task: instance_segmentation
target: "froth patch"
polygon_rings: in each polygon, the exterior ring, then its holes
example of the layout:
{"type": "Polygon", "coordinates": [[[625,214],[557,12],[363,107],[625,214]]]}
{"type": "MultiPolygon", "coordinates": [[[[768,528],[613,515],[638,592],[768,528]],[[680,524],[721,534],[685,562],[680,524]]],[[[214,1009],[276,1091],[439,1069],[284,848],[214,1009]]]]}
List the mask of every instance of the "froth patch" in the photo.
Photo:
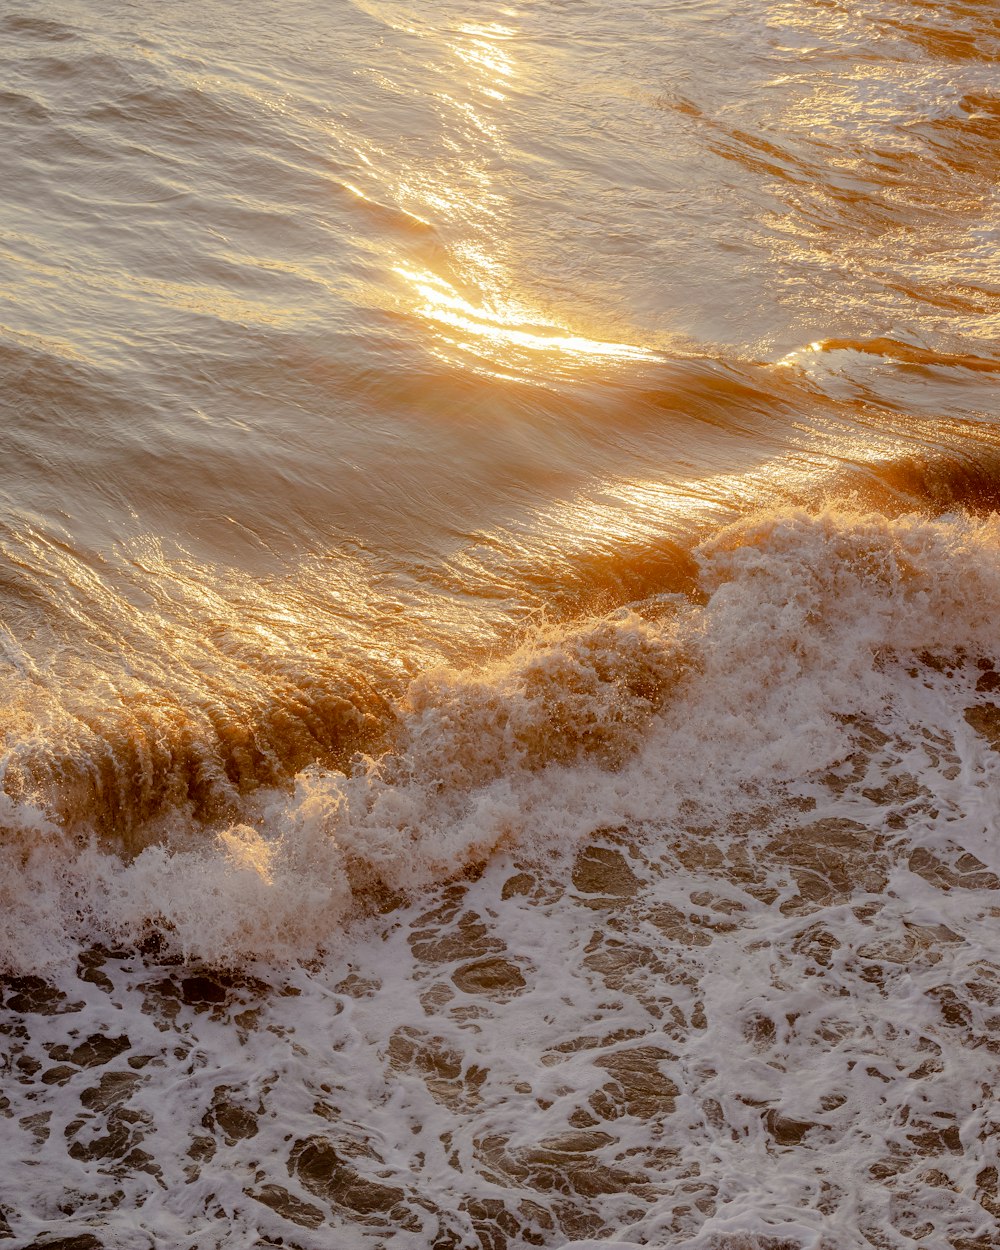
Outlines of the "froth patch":
{"type": "Polygon", "coordinates": [[[405,705],[403,747],[408,763],[464,786],[484,783],[513,768],[538,769],[554,763],[569,763],[583,756],[613,768],[631,753],[651,716],[663,706],[683,674],[688,662],[675,626],[661,617],[652,621],[628,610],[572,633],[552,631],[483,673],[469,675],[440,669],[414,681],[405,705]]]}
{"type": "Polygon", "coordinates": [[[710,616],[727,609],[734,594],[740,595],[747,618],[765,610],[768,628],[781,636],[793,653],[826,645],[831,660],[837,658],[829,648],[830,638],[848,625],[861,643],[898,649],[955,645],[989,647],[995,640],[995,618],[1000,599],[1000,569],[993,557],[1000,542],[1000,519],[976,519],[960,514],[934,520],[910,516],[892,519],[876,514],[858,516],[829,509],[817,515],[800,511],[755,518],[730,527],[700,547],[704,586],[712,596],[710,616]]]}
{"type": "Polygon", "coordinates": [[[480,674],[429,673],[402,706],[395,750],[343,773],[313,768],[208,841],[151,846],[129,863],[57,836],[47,858],[22,812],[21,879],[6,865],[7,941],[24,961],[65,955],[71,940],[133,942],[157,932],[159,953],[86,949],[48,977],[5,978],[12,1170],[4,1216],[21,1240],[87,1223],[204,1244],[257,1237],[322,1250],[339,1237],[359,1245],[652,1244],[715,1250],[821,1250],[901,1243],[987,1247],[999,1213],[994,1083],[1000,1028],[997,694],[1000,678],[990,622],[995,526],[962,518],[904,523],[826,513],[761,517],[703,547],[705,602],[625,614],[545,636],[480,674]],[[623,747],[607,752],[606,737],[563,733],[563,687],[604,712],[623,747]],[[196,959],[244,966],[235,976],[192,965],[196,959]],[[483,733],[489,749],[461,752],[483,733]],[[612,714],[633,698],[642,713],[612,714]]]}

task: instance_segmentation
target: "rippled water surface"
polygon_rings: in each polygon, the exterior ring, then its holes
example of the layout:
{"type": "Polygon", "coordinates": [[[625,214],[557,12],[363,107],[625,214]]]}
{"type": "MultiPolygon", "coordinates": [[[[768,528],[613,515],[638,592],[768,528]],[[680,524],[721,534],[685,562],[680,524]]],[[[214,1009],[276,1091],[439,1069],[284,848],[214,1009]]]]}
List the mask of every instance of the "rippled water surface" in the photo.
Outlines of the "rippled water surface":
{"type": "Polygon", "coordinates": [[[460,1250],[644,1245],[712,1250],[993,1249],[1000,1212],[993,1085],[1000,1038],[1000,549],[1000,200],[1000,15],[986,0],[457,4],[11,1],[0,10],[0,674],[0,963],[3,967],[0,1228],[18,1246],[460,1250]]]}

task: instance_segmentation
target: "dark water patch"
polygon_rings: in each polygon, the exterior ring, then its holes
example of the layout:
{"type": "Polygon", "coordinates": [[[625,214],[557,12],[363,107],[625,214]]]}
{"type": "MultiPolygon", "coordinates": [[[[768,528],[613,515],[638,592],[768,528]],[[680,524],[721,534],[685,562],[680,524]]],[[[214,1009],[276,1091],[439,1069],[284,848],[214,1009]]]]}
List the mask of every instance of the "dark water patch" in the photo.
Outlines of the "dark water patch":
{"type": "Polygon", "coordinates": [[[823,340],[814,345],[814,350],[829,352],[846,350],[867,354],[896,364],[939,369],[963,369],[975,373],[1000,373],[1000,359],[981,356],[970,352],[952,353],[931,349],[888,337],[881,337],[869,340],[832,338],[823,340]]]}
{"type": "Polygon", "coordinates": [[[0,17],[0,29],[17,38],[36,39],[42,42],[66,42],[80,37],[79,32],[54,18],[48,18],[33,14],[12,12],[0,17]]]}
{"type": "Polygon", "coordinates": [[[925,0],[908,0],[898,8],[901,16],[897,16],[890,10],[885,17],[886,25],[917,46],[922,54],[950,61],[996,61],[1000,54],[1000,23],[991,4],[956,0],[933,4],[925,0]]]}
{"type": "Polygon", "coordinates": [[[595,844],[587,847],[579,853],[573,867],[572,880],[574,886],[581,894],[601,897],[587,899],[587,905],[599,907],[614,899],[633,897],[639,887],[639,882],[622,853],[616,849],[595,844]]]}
{"type": "Polygon", "coordinates": [[[22,1014],[54,1015],[78,1010],[82,1004],[69,1001],[67,995],[56,986],[40,977],[26,976],[24,977],[7,977],[0,980],[0,989],[2,989],[4,1006],[7,1011],[22,1014]]]}
{"type": "Polygon", "coordinates": [[[5,123],[13,128],[14,125],[45,125],[51,123],[51,113],[41,102],[28,95],[13,90],[0,90],[0,109],[2,109],[5,123]]]}
{"type": "Polygon", "coordinates": [[[45,1236],[32,1242],[25,1250],[103,1250],[105,1244],[96,1235],[89,1233],[81,1233],[64,1237],[52,1238],[45,1236]]]}
{"type": "Polygon", "coordinates": [[[128,1036],[111,1037],[100,1034],[93,1034],[73,1048],[63,1045],[52,1046],[49,1050],[49,1058],[60,1063],[71,1063],[77,1068],[85,1068],[102,1066],[110,1062],[129,1049],[131,1045],[128,1036]]]}
{"type": "Polygon", "coordinates": [[[30,56],[24,67],[43,92],[52,99],[53,105],[63,105],[72,100],[74,114],[86,115],[92,99],[115,92],[134,90],[143,67],[130,62],[128,57],[97,49],[89,43],[82,43],[61,55],[40,53],[30,56]]]}
{"type": "Polygon", "coordinates": [[[112,125],[122,133],[142,134],[145,138],[154,133],[169,138],[172,146],[181,151],[191,143],[198,144],[207,141],[245,143],[256,137],[248,119],[241,116],[238,110],[226,104],[219,94],[189,87],[162,83],[153,87],[139,88],[93,105],[81,115],[86,121],[112,125]]]}
{"type": "Polygon", "coordinates": [[[1000,455],[991,446],[975,451],[970,449],[922,457],[902,457],[894,461],[863,468],[858,475],[861,480],[868,474],[887,487],[904,502],[911,502],[934,513],[947,512],[957,508],[965,509],[974,514],[985,515],[1000,511],[1000,455]]]}
{"type": "Polygon", "coordinates": [[[0,365],[5,379],[5,397],[11,405],[17,405],[18,425],[27,420],[42,425],[61,425],[60,419],[71,414],[74,404],[82,407],[90,421],[107,408],[109,398],[115,395],[114,379],[73,350],[69,343],[56,340],[32,339],[26,336],[18,341],[7,338],[0,342],[0,365]]]}
{"type": "Polygon", "coordinates": [[[326,1215],[323,1209],[292,1194],[280,1184],[270,1183],[262,1186],[257,1191],[249,1189],[245,1191],[248,1197],[268,1207],[278,1215],[296,1225],[312,1229],[318,1228],[326,1221],[326,1215]]]}
{"type": "Polygon", "coordinates": [[[956,111],[943,118],[925,124],[929,147],[939,161],[961,176],[981,178],[986,170],[997,167],[1000,162],[1000,102],[995,95],[983,93],[970,93],[962,98],[956,111]]]}
{"type": "Polygon", "coordinates": [[[562,618],[602,614],[642,600],[654,600],[656,596],[697,596],[698,567],[690,549],[680,541],[658,539],[609,542],[596,537],[592,542],[575,550],[566,552],[550,566],[530,568],[523,572],[523,584],[541,594],[547,609],[562,618]]]}

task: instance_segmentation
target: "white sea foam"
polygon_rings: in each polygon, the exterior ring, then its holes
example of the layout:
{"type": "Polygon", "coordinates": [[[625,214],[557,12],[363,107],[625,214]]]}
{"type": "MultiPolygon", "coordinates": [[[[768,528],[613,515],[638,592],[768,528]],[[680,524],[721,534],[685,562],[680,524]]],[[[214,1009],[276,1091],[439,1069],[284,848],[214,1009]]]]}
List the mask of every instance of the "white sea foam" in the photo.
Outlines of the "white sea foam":
{"type": "Polygon", "coordinates": [[[128,865],[93,845],[24,855],[23,896],[7,882],[5,947],[7,962],[47,969],[49,980],[8,982],[7,1013],[32,1025],[10,1035],[4,1157],[14,1160],[1,1201],[22,1245],[46,1229],[95,1229],[110,1247],[186,1239],[206,1248],[264,1235],[315,1250],[337,1245],[656,1244],[703,1250],[841,1250],[918,1241],[988,1248],[998,1211],[992,1094],[1000,1006],[998,802],[1000,711],[993,703],[1000,583],[997,520],[877,518],[832,512],[764,516],[722,533],[700,550],[705,602],[633,612],[545,636],[483,673],[429,673],[410,694],[395,755],[359,762],[351,776],[312,771],[260,802],[257,825],[232,828],[196,848],[150,847],[128,865]],[[133,942],[156,925],[177,953],[242,969],[235,977],[92,952],[87,944],[133,942]],[[120,1057],[90,1061],[84,1040],[128,1034],[120,1057]],[[67,967],[63,924],[74,934],[80,961],[67,967]]]}

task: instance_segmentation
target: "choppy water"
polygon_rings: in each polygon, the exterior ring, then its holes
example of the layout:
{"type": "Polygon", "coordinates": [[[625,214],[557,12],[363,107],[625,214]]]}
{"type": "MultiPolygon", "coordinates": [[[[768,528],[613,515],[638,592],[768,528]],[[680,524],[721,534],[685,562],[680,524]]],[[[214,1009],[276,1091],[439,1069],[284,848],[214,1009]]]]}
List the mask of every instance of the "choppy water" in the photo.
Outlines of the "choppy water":
{"type": "Polygon", "coordinates": [[[1000,1037],[1000,351],[1000,15],[990,2],[532,3],[466,11],[450,3],[14,3],[0,9],[0,376],[1,962],[3,966],[0,1233],[17,1246],[457,1250],[650,1245],[701,1250],[991,1249],[1000,1245],[995,1084],[1000,1037]]]}

